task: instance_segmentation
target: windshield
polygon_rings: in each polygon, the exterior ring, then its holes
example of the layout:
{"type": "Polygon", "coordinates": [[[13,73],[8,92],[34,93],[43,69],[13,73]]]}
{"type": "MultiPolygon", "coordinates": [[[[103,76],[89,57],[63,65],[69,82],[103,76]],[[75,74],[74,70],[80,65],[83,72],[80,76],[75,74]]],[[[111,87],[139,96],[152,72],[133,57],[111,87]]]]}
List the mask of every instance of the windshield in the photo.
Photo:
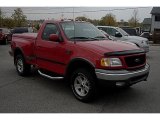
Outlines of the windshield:
{"type": "Polygon", "coordinates": [[[129,36],[129,34],[122,29],[121,28],[117,28],[119,32],[125,36],[129,36]]]}
{"type": "Polygon", "coordinates": [[[62,22],[61,24],[64,32],[67,37],[71,40],[83,40],[85,41],[92,40],[107,39],[105,35],[97,28],[93,25],[89,23],[85,22],[62,22]]]}

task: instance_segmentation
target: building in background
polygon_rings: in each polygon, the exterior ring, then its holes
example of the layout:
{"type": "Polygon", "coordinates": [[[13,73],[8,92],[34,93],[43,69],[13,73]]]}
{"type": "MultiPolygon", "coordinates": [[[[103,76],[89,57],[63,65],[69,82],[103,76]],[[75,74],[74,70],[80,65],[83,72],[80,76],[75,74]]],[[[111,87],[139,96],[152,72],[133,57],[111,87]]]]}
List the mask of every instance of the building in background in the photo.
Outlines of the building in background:
{"type": "Polygon", "coordinates": [[[142,31],[145,32],[150,32],[151,30],[151,18],[144,18],[143,22],[142,23],[142,31]]]}
{"type": "Polygon", "coordinates": [[[151,13],[151,31],[152,33],[156,31],[156,32],[160,32],[160,7],[153,7],[151,13]]]}

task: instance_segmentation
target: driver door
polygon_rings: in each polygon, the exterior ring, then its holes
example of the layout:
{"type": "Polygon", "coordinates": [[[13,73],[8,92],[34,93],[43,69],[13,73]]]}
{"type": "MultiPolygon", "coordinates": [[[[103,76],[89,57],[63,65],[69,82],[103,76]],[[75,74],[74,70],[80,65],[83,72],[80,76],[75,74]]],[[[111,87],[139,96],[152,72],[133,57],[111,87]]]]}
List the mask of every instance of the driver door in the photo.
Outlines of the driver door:
{"type": "Polygon", "coordinates": [[[65,66],[65,65],[62,60],[62,56],[64,56],[64,44],[63,42],[59,42],[51,41],[49,39],[50,34],[55,34],[59,35],[59,33],[60,33],[56,24],[51,23],[47,23],[43,30],[41,38],[38,39],[36,43],[36,48],[35,52],[36,50],[37,65],[40,69],[41,68],[57,73],[61,73],[60,74],[64,72],[63,70],[65,66]]]}

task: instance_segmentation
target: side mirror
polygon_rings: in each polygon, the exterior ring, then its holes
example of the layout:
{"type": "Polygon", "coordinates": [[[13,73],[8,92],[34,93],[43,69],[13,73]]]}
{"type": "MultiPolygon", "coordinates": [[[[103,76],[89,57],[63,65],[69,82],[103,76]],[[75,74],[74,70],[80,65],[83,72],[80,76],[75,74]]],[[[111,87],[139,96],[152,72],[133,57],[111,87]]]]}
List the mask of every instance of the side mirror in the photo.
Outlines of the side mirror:
{"type": "Polygon", "coordinates": [[[57,42],[59,41],[59,38],[57,34],[50,34],[49,39],[50,41],[57,42]]]}
{"type": "Polygon", "coordinates": [[[115,33],[115,37],[122,37],[121,33],[117,32],[115,33]]]}

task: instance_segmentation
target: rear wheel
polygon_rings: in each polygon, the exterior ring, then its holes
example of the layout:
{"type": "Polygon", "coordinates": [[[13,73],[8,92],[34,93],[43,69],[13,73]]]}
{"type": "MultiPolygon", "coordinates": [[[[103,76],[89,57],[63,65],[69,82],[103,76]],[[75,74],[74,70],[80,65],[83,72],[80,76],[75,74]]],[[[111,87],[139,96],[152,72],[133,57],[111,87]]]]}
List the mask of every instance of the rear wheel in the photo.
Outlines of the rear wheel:
{"type": "Polygon", "coordinates": [[[24,57],[20,54],[16,56],[15,61],[16,69],[19,75],[21,76],[25,76],[29,74],[31,70],[31,65],[27,64],[24,59],[24,57]]]}
{"type": "Polygon", "coordinates": [[[95,79],[97,78],[94,78],[94,74],[92,73],[87,69],[81,68],[82,69],[78,69],[72,74],[71,81],[71,86],[73,94],[74,94],[77,99],[83,102],[88,102],[94,99],[94,98],[96,91],[96,86],[95,81],[96,81],[95,79]]]}

